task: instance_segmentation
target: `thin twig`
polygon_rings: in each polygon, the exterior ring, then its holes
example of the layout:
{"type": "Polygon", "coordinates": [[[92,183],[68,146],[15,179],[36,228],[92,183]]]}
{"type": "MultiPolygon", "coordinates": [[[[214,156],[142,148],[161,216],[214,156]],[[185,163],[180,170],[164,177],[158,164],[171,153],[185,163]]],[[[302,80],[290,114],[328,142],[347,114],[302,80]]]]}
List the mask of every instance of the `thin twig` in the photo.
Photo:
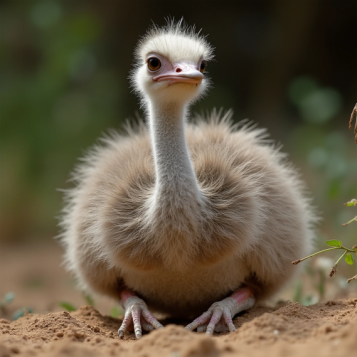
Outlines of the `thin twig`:
{"type": "MultiPolygon", "coordinates": [[[[303,261],[312,257],[321,253],[325,253],[324,252],[338,249],[342,249],[342,247],[332,247],[334,248],[329,248],[315,253],[308,256],[304,258],[296,260],[291,263],[294,265],[296,265],[303,261]]],[[[343,249],[345,249],[344,247],[343,249]]]]}
{"type": "Polygon", "coordinates": [[[349,283],[353,280],[357,280],[357,275],[355,275],[355,276],[347,280],[348,284],[349,283]]]}
{"type": "Polygon", "coordinates": [[[355,217],[349,221],[343,224],[342,225],[342,226],[346,226],[351,223],[355,221],[357,222],[357,216],[355,217]]]}
{"type": "Polygon", "coordinates": [[[352,129],[352,126],[355,113],[356,115],[356,121],[354,129],[355,139],[356,145],[357,143],[357,102],[356,105],[355,105],[351,114],[350,120],[349,123],[349,129],[352,129]]]}
{"type": "Polygon", "coordinates": [[[339,258],[336,262],[334,266],[335,270],[336,269],[338,264],[343,257],[348,253],[347,250],[339,257],[339,258]]]}

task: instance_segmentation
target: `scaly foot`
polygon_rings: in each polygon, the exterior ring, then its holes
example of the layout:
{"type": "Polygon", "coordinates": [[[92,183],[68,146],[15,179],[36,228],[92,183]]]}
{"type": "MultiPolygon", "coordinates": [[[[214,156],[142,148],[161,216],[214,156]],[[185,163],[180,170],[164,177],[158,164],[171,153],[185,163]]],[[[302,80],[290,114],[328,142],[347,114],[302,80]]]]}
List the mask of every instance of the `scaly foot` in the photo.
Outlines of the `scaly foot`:
{"type": "Polygon", "coordinates": [[[164,327],[157,320],[149,311],[146,303],[132,292],[128,290],[124,290],[121,294],[121,299],[123,303],[125,310],[125,315],[122,323],[118,331],[119,338],[123,338],[125,333],[129,326],[134,325],[134,331],[137,340],[142,336],[142,328],[147,331],[151,331],[154,328],[158,329],[164,327]]]}
{"type": "Polygon", "coordinates": [[[187,326],[185,328],[192,331],[197,328],[198,332],[206,331],[206,334],[211,335],[213,331],[220,332],[224,330],[235,331],[235,328],[232,319],[236,314],[242,311],[253,307],[255,300],[251,291],[247,288],[240,288],[229,297],[221,301],[214,303],[209,309],[187,326]]]}

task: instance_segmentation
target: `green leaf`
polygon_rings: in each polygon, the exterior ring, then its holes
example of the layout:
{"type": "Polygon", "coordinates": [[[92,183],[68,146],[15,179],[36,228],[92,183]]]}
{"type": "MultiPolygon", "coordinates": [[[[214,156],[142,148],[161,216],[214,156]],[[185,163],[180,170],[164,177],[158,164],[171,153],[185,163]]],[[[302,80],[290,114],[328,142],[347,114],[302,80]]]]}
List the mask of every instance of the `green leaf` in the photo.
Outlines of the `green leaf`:
{"type": "Polygon", "coordinates": [[[115,306],[111,308],[110,316],[114,318],[118,318],[123,312],[123,311],[119,306],[115,306]]]}
{"type": "Polygon", "coordinates": [[[342,245],[342,242],[337,240],[329,240],[325,242],[327,243],[326,244],[332,247],[339,247],[339,249],[342,245]]]}
{"type": "Polygon", "coordinates": [[[13,320],[17,320],[18,318],[22,317],[27,313],[33,313],[33,309],[28,307],[27,308],[23,308],[15,311],[13,315],[13,320]]]}
{"type": "Polygon", "coordinates": [[[88,305],[93,307],[94,305],[94,300],[92,296],[88,294],[84,293],[83,292],[83,297],[84,297],[87,304],[88,305]]]}
{"type": "Polygon", "coordinates": [[[357,200],[356,199],[352,199],[352,200],[346,203],[345,205],[348,207],[353,206],[357,206],[357,200]]]}
{"type": "Polygon", "coordinates": [[[65,302],[60,302],[59,305],[69,312],[75,311],[76,309],[72,304],[65,302]]]}
{"type": "Polygon", "coordinates": [[[352,265],[353,265],[354,259],[352,255],[351,254],[347,254],[345,257],[345,260],[347,264],[352,265]]]}
{"type": "Polygon", "coordinates": [[[293,301],[301,303],[303,298],[303,293],[302,288],[303,290],[302,284],[300,280],[298,280],[295,285],[293,296],[293,301]]]}
{"type": "Polygon", "coordinates": [[[5,297],[5,303],[6,305],[11,303],[15,298],[15,294],[12,292],[10,292],[6,294],[5,297]]]}

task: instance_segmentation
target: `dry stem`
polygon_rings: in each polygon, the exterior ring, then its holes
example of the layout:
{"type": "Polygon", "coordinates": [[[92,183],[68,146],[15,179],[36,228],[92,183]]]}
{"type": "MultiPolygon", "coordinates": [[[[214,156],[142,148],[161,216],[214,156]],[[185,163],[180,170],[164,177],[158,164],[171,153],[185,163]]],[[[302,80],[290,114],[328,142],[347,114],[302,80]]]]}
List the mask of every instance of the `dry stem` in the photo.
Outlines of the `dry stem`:
{"type": "Polygon", "coordinates": [[[351,114],[350,120],[349,123],[349,129],[352,129],[353,120],[354,118],[354,114],[356,114],[356,121],[354,129],[355,139],[356,145],[357,143],[357,102],[356,105],[355,105],[351,114]]]}

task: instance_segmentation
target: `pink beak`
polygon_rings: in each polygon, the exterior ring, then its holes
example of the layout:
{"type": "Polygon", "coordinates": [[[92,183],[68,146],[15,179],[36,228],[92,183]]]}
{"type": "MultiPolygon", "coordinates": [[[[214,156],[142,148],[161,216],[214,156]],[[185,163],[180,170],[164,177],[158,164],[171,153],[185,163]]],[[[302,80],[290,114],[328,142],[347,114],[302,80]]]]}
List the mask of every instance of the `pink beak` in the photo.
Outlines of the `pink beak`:
{"type": "Polygon", "coordinates": [[[176,65],[173,70],[169,70],[161,73],[159,76],[153,77],[153,81],[169,81],[169,85],[176,83],[183,83],[200,84],[204,76],[201,72],[196,69],[192,64],[181,63],[176,65]]]}

